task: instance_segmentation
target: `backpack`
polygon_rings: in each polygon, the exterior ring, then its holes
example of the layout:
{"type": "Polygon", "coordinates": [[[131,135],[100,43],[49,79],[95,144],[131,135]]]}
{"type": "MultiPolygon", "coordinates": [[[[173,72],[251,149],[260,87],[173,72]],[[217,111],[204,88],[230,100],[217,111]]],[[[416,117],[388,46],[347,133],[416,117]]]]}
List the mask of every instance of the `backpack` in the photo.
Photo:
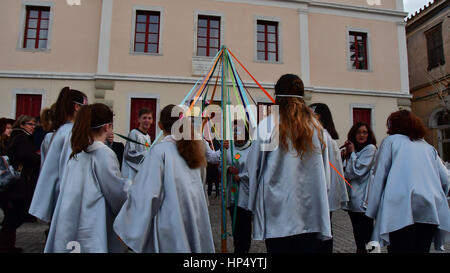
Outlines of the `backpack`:
{"type": "Polygon", "coordinates": [[[0,192],[4,192],[17,182],[20,178],[20,172],[15,171],[12,166],[8,163],[10,159],[6,156],[1,156],[0,159],[0,192]]]}

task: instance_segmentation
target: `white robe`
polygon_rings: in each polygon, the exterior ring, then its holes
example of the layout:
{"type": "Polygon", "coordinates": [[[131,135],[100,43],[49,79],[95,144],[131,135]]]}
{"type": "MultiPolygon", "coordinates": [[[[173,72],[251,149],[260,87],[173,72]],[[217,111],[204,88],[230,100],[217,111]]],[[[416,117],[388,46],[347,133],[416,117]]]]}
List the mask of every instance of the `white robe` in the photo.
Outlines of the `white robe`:
{"type": "Polygon", "coordinates": [[[247,157],[246,167],[248,172],[249,182],[249,210],[254,213],[253,230],[253,240],[264,240],[270,238],[284,237],[307,233],[318,233],[318,238],[322,240],[332,239],[327,190],[329,182],[328,174],[324,166],[329,166],[327,151],[322,151],[323,147],[318,138],[320,132],[314,131],[313,144],[316,148],[312,153],[304,154],[303,159],[299,157],[289,141],[289,151],[285,151],[280,145],[272,151],[262,151],[261,143],[267,143],[267,136],[274,136],[275,121],[271,115],[271,121],[269,126],[266,118],[258,125],[259,139],[254,141],[247,157]]]}
{"type": "Polygon", "coordinates": [[[147,134],[143,134],[140,130],[134,129],[129,133],[128,138],[132,139],[140,143],[144,144],[148,143],[149,146],[147,147],[144,145],[137,144],[130,141],[127,141],[125,146],[121,171],[123,176],[132,179],[135,177],[141,163],[147,152],[148,148],[151,144],[151,137],[147,134]]]}
{"type": "Polygon", "coordinates": [[[367,216],[376,220],[372,240],[379,242],[381,246],[389,245],[389,233],[398,230],[415,223],[423,223],[439,225],[435,236],[435,248],[440,249],[443,244],[450,239],[450,211],[447,199],[450,185],[450,173],[445,167],[436,150],[424,140],[412,141],[406,136],[398,134],[389,136],[383,140],[375,162],[374,176],[368,198],[367,216]]]}
{"type": "Polygon", "coordinates": [[[345,209],[355,212],[366,212],[368,192],[370,188],[371,178],[373,174],[373,168],[377,149],[376,149],[375,145],[369,144],[360,151],[358,152],[353,152],[348,160],[347,160],[345,168],[345,177],[352,187],[347,185],[348,195],[350,199],[345,209]]]}
{"type": "Polygon", "coordinates": [[[29,211],[30,214],[46,222],[50,222],[52,218],[53,213],[58,197],[60,189],[60,179],[63,177],[66,166],[72,151],[71,146],[71,134],[73,123],[66,123],[59,128],[55,133],[47,154],[43,165],[41,169],[29,211]]]}
{"type": "MultiPolygon", "coordinates": [[[[330,180],[330,185],[328,195],[329,207],[331,212],[346,207],[349,200],[345,182],[343,178],[337,173],[335,169],[330,166],[326,168],[331,173],[329,174],[330,180]]],[[[327,130],[324,130],[324,136],[326,143],[328,153],[328,157],[329,161],[337,170],[344,177],[344,171],[340,152],[339,147],[334,139],[330,135],[327,130]]]]}
{"type": "Polygon", "coordinates": [[[70,242],[78,242],[82,253],[96,253],[123,252],[124,247],[113,230],[113,221],[126,199],[126,189],[132,183],[120,175],[119,163],[114,152],[101,142],[97,141],[88,147],[87,152],[81,152],[74,158],[70,159],[64,177],[61,182],[61,191],[57,202],[44,252],[49,253],[71,252],[71,248],[67,248],[70,242]]]}
{"type": "Polygon", "coordinates": [[[211,253],[215,251],[206,199],[202,185],[205,172],[204,168],[190,169],[183,158],[179,154],[172,136],[168,136],[160,143],[155,145],[150,151],[128,192],[128,198],[119,213],[114,223],[114,229],[123,241],[135,252],[156,253],[211,253]]]}
{"type": "Polygon", "coordinates": [[[81,152],[74,158],[70,159],[64,177],[61,182],[61,190],[55,210],[44,252],[49,253],[57,253],[70,252],[71,248],[67,246],[71,242],[79,243],[81,253],[93,253],[124,252],[124,247],[113,230],[113,221],[126,199],[126,190],[132,182],[121,176],[118,161],[114,152],[103,143],[97,141],[88,147],[87,152],[81,152]]]}
{"type": "Polygon", "coordinates": [[[54,134],[54,132],[50,132],[46,134],[41,144],[40,150],[41,162],[41,169],[42,167],[48,152],[49,147],[51,143],[52,137],[54,134]]]}

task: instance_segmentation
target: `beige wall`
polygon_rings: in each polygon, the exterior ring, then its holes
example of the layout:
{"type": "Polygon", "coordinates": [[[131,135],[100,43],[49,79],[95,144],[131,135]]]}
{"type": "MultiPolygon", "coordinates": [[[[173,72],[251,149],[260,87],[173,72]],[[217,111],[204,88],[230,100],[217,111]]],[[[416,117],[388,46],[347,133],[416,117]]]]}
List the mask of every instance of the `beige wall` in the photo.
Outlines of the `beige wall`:
{"type": "MultiPolygon", "coordinates": [[[[192,76],[192,58],[196,49],[194,42],[194,21],[195,11],[217,12],[223,14],[222,23],[224,23],[224,34],[222,44],[226,45],[246,66],[249,70],[255,73],[255,77],[262,81],[273,81],[273,71],[280,75],[289,72],[300,73],[299,38],[299,25],[298,12],[294,9],[289,9],[243,4],[229,3],[206,0],[174,1],[151,1],[139,0],[132,3],[127,1],[115,1],[113,13],[111,53],[110,62],[110,72],[115,73],[145,74],[188,77],[192,76]],[[164,33],[162,34],[163,56],[156,56],[137,54],[130,54],[130,47],[132,32],[132,11],[134,5],[151,6],[156,6],[164,9],[163,20],[162,24],[164,33]],[[282,64],[264,64],[254,62],[254,16],[262,16],[275,17],[281,19],[282,42],[282,64]]],[[[250,78],[241,73],[244,79],[250,78]]]]}
{"type": "Polygon", "coordinates": [[[347,138],[348,133],[354,122],[350,119],[351,104],[366,104],[374,106],[374,114],[372,128],[376,137],[378,146],[387,135],[386,121],[388,116],[393,112],[398,111],[397,100],[398,99],[392,98],[365,96],[336,95],[332,94],[322,94],[314,93],[312,99],[309,103],[324,103],[328,105],[332,114],[336,129],[338,131],[339,137],[338,144],[342,146],[347,138]]]}
{"type": "Polygon", "coordinates": [[[39,3],[53,3],[53,20],[51,38],[51,49],[48,51],[35,51],[18,49],[18,41],[22,32],[21,23],[24,7],[21,0],[2,0],[0,12],[0,31],[1,35],[0,52],[2,52],[0,66],[0,70],[44,71],[65,72],[72,72],[95,73],[97,68],[98,42],[100,24],[101,6],[101,0],[95,0],[83,1],[81,6],[68,6],[65,0],[35,1],[39,3]]]}
{"type": "Polygon", "coordinates": [[[18,89],[29,90],[44,90],[44,95],[43,100],[44,107],[48,107],[52,104],[56,102],[58,96],[62,88],[68,86],[74,89],[84,92],[88,97],[89,103],[94,101],[94,81],[60,80],[36,79],[1,79],[0,82],[1,98],[0,117],[6,117],[15,118],[15,113],[11,113],[16,106],[11,103],[14,99],[14,90],[18,89]]]}
{"type": "Polygon", "coordinates": [[[399,52],[397,38],[398,33],[396,24],[392,22],[387,22],[372,20],[366,20],[347,17],[311,13],[309,16],[310,34],[311,85],[374,90],[395,91],[401,91],[400,70],[399,52]],[[372,71],[352,71],[348,69],[348,62],[349,58],[347,52],[348,40],[347,28],[353,28],[369,30],[369,38],[370,58],[372,62],[372,71]]]}
{"type": "Polygon", "coordinates": [[[380,4],[381,5],[369,5],[369,2],[377,3],[377,0],[317,0],[320,2],[335,3],[340,4],[344,4],[358,6],[387,9],[396,9],[396,0],[378,0],[380,4]]]}

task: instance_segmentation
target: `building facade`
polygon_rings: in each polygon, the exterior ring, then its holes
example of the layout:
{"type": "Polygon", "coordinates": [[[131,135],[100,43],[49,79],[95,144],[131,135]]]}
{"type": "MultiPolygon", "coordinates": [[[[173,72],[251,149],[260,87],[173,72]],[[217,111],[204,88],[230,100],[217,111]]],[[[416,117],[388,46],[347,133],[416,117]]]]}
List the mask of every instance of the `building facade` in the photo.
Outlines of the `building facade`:
{"type": "Polygon", "coordinates": [[[424,138],[437,149],[444,161],[450,162],[450,120],[449,116],[450,106],[449,86],[450,78],[450,9],[449,0],[435,0],[434,2],[415,13],[412,17],[408,18],[406,28],[407,38],[409,73],[409,79],[412,97],[412,111],[421,118],[423,122],[428,126],[429,134],[424,138]]]}
{"type": "MultiPolygon", "coordinates": [[[[180,102],[194,84],[205,72],[214,55],[221,45],[226,45],[269,92],[273,93],[274,84],[280,76],[286,73],[298,74],[304,80],[307,103],[323,102],[330,106],[340,138],[339,143],[344,143],[348,131],[355,121],[364,120],[370,123],[379,143],[386,135],[386,118],[392,111],[410,107],[407,52],[403,6],[403,0],[200,0],[2,0],[0,14],[0,85],[1,99],[0,116],[15,118],[18,114],[39,110],[54,103],[61,89],[66,86],[85,92],[91,102],[103,102],[113,107],[115,114],[115,132],[128,134],[137,108],[145,105],[151,107],[157,116],[165,105],[180,102]]],[[[248,76],[241,74],[254,99],[261,103],[270,102],[248,76]]],[[[157,134],[157,128],[152,128],[152,135],[157,134]]]]}

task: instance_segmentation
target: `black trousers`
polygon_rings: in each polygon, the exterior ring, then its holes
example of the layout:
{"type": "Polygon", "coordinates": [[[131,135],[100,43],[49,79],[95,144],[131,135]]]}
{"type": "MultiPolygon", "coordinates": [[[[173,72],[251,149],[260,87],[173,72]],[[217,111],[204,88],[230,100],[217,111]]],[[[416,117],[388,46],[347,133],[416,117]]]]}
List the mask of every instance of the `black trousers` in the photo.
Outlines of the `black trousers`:
{"type": "Polygon", "coordinates": [[[389,233],[390,244],[387,248],[389,253],[429,253],[433,237],[437,229],[437,225],[418,223],[414,224],[406,227],[396,231],[389,233]]]}
{"type": "MultiPolygon", "coordinates": [[[[333,238],[331,238],[331,239],[323,241],[321,241],[319,249],[319,253],[333,253],[333,238]]],[[[332,212],[330,212],[330,216],[331,230],[332,228],[332,212]]],[[[332,234],[333,236],[333,231],[332,234]]]]}
{"type": "MultiPolygon", "coordinates": [[[[239,207],[236,207],[236,221],[234,233],[233,237],[234,247],[234,253],[248,253],[250,249],[251,244],[252,222],[252,212],[239,207]]],[[[234,206],[228,208],[233,224],[234,206]]]]}
{"type": "Polygon", "coordinates": [[[220,182],[220,175],[217,164],[208,164],[207,167],[207,173],[206,177],[207,185],[207,190],[208,196],[210,196],[212,192],[212,185],[214,182],[216,191],[216,196],[218,196],[220,194],[220,190],[219,186],[220,182]]]}
{"type": "Polygon", "coordinates": [[[319,252],[321,244],[321,240],[317,238],[318,233],[305,233],[291,236],[275,238],[266,239],[265,242],[267,250],[267,253],[315,253],[319,252]]]}
{"type": "Polygon", "coordinates": [[[356,212],[348,211],[350,218],[352,224],[354,237],[356,244],[357,249],[356,253],[367,253],[366,244],[370,241],[373,230],[373,219],[368,217],[362,212],[356,212]]]}

